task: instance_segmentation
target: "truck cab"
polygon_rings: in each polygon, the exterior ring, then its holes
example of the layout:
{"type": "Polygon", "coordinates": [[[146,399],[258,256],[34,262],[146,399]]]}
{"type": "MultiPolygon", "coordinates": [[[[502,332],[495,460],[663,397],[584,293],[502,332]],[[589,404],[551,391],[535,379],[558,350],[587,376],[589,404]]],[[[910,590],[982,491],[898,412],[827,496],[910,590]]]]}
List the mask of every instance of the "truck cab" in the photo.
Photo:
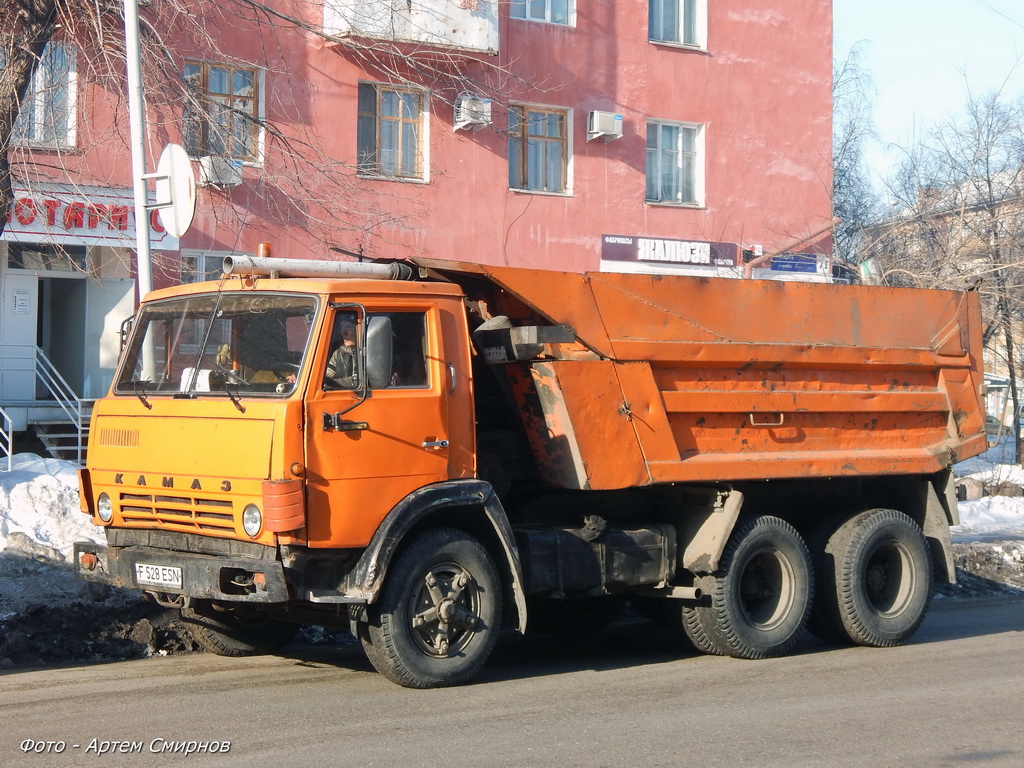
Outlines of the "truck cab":
{"type": "MultiPolygon", "coordinates": [[[[107,548],[81,542],[76,560],[82,578],[140,589],[158,601],[179,606],[201,645],[217,652],[271,649],[298,620],[325,622],[322,613],[338,614],[376,599],[393,546],[432,504],[472,492],[479,507],[482,485],[456,482],[476,477],[473,386],[462,292],[453,284],[349,278],[280,277],[275,272],[170,288],[149,294],[137,314],[109,396],[96,402],[87,468],[81,471],[82,507],[107,531],[107,548]]],[[[486,524],[485,537],[504,539],[503,552],[515,552],[507,526],[486,524]]]]}

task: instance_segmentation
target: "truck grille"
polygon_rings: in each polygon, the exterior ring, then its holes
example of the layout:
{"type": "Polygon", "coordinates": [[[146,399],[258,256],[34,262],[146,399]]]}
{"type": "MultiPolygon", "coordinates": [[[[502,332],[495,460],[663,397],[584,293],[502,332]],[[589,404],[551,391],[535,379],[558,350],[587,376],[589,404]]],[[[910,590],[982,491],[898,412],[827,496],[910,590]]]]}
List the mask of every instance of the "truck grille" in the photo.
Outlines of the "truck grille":
{"type": "Polygon", "coordinates": [[[235,515],[232,501],[196,497],[123,493],[120,497],[120,511],[126,525],[147,525],[183,531],[201,531],[208,534],[212,533],[235,534],[235,515]]]}

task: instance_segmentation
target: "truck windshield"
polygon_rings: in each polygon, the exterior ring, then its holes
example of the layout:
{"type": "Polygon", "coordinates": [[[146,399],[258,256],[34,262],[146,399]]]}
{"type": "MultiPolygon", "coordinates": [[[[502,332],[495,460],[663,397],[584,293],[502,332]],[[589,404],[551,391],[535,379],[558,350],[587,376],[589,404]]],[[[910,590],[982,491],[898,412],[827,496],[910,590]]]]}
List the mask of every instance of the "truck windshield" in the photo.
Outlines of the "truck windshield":
{"type": "Polygon", "coordinates": [[[139,316],[114,387],[115,394],[144,394],[284,397],[292,392],[309,344],[311,325],[319,304],[315,297],[279,294],[226,293],[172,299],[145,305],[139,316]]]}

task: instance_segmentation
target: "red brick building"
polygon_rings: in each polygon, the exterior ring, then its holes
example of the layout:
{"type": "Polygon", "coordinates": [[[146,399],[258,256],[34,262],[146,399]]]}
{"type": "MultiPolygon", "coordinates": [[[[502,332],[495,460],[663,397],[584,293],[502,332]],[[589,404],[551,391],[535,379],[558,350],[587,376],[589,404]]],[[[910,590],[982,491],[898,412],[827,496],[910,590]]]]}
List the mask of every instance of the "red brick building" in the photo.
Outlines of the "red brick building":
{"type": "MultiPolygon", "coordinates": [[[[254,252],[257,242],[270,241],[277,256],[340,259],[344,250],[374,258],[399,258],[415,253],[438,258],[571,270],[682,270],[699,274],[743,275],[742,250],[820,255],[779,258],[775,275],[826,268],[830,244],[832,4],[824,0],[589,0],[330,0],[310,4],[278,0],[278,7],[308,25],[248,23],[226,13],[212,34],[218,50],[180,49],[182,74],[215,116],[165,108],[150,115],[150,149],[154,156],[167,140],[184,143],[202,180],[194,226],[179,240],[153,231],[155,285],[216,273],[225,254],[254,252]],[[396,41],[405,63],[385,49],[396,41]]],[[[46,85],[34,91],[36,109],[23,124],[21,141],[51,169],[24,181],[0,247],[4,301],[0,324],[3,359],[0,404],[10,411],[40,396],[32,373],[10,361],[41,347],[79,397],[103,394],[117,355],[116,327],[131,309],[135,215],[122,216],[132,201],[123,100],[100,85],[75,79],[77,50],[61,43],[46,85]]]]}

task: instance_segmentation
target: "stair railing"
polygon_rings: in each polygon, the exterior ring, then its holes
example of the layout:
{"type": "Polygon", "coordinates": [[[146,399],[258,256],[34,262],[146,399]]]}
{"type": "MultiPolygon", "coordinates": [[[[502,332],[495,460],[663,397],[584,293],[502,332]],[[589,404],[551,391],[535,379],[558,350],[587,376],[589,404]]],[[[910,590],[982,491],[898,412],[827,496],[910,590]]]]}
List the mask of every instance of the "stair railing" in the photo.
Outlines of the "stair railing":
{"type": "Polygon", "coordinates": [[[2,407],[0,407],[0,451],[6,459],[6,471],[10,472],[12,468],[13,440],[13,423],[10,417],[2,407]]]}
{"type": "Polygon", "coordinates": [[[77,463],[81,465],[83,461],[85,434],[88,428],[83,417],[84,413],[82,401],[66,381],[41,349],[36,346],[35,351],[35,370],[37,379],[42,382],[47,391],[61,409],[76,431],[76,441],[75,446],[77,463]]]}

